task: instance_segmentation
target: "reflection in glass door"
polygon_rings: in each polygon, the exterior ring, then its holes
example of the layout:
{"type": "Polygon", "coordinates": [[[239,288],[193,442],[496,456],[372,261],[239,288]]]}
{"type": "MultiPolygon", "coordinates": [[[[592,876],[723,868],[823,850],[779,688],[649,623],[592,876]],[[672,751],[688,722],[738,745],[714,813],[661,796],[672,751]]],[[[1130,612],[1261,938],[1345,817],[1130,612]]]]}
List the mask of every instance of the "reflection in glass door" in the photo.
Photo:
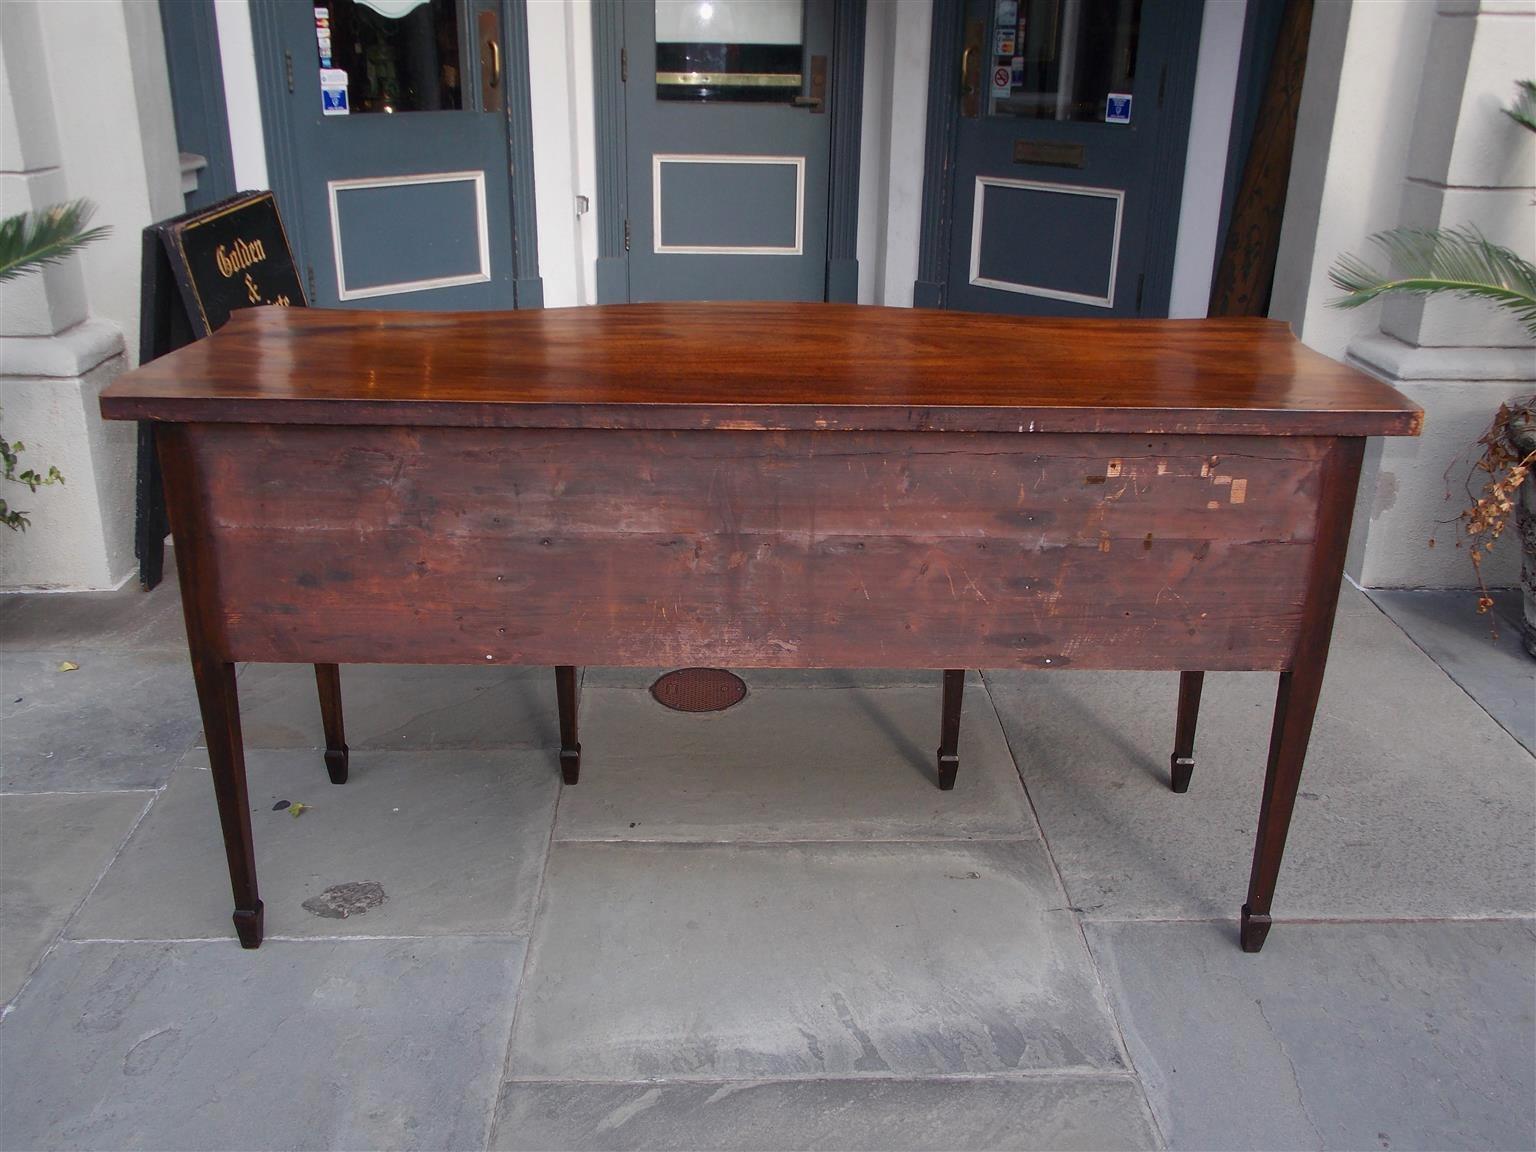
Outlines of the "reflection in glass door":
{"type": "Polygon", "coordinates": [[[803,77],[803,0],[656,0],[656,93],[658,100],[725,101],[793,103],[800,94],[803,77]]]}
{"type": "Polygon", "coordinates": [[[989,93],[989,114],[1024,119],[1087,122],[1117,122],[1110,96],[1129,98],[1135,79],[1142,0],[998,0],[993,39],[993,77],[989,93]]]}
{"type": "Polygon", "coordinates": [[[277,92],[288,108],[290,152],[274,168],[294,170],[297,193],[281,205],[291,224],[296,216],[312,304],[419,309],[495,309],[515,306],[506,91],[499,0],[328,0],[304,5],[286,1],[264,5],[262,17],[277,24],[283,61],[277,70],[277,92]]]}
{"type": "Polygon", "coordinates": [[[463,32],[456,0],[332,0],[316,10],[316,42],[320,60],[322,88],[345,88],[347,111],[353,114],[451,110],[463,108],[460,56],[463,32]]]}

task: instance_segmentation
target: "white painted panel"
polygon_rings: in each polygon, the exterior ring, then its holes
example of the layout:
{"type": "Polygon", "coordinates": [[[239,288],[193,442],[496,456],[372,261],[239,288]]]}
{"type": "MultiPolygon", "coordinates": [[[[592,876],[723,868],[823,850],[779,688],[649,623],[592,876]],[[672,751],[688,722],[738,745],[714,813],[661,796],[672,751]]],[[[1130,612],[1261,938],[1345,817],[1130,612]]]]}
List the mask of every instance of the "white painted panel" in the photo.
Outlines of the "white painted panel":
{"type": "Polygon", "coordinates": [[[721,154],[653,154],[653,250],[657,254],[750,255],[802,255],[805,211],[805,157],[799,156],[726,155],[721,154]],[[742,245],[738,246],[717,245],[713,246],[666,244],[662,232],[662,165],[667,164],[687,164],[780,165],[793,166],[795,170],[795,232],[793,246],[742,245]]]}
{"type": "Polygon", "coordinates": [[[984,176],[976,176],[969,272],[969,281],[972,285],[1020,294],[1079,303],[1111,309],[1113,305],[1123,220],[1124,190],[984,176]],[[986,207],[985,193],[988,187],[1014,188],[1068,195],[1099,197],[1113,201],[1115,205],[1114,231],[1109,260],[1106,292],[1104,296],[1064,291],[1036,285],[980,276],[982,238],[986,207]]]}
{"type": "MultiPolygon", "coordinates": [[[[581,119],[585,113],[588,133],[592,131],[592,93],[590,3],[532,3],[527,8],[536,227],[538,239],[539,269],[545,307],[560,307],[587,303],[594,297],[587,291],[585,275],[594,266],[585,253],[596,250],[587,236],[596,214],[590,211],[583,217],[577,214],[577,195],[587,195],[590,203],[594,192],[582,180],[581,119]],[[578,46],[586,61],[585,73],[578,66],[578,46]]],[[[593,143],[589,134],[586,143],[590,153],[593,143]]]]}
{"type": "Polygon", "coordinates": [[[1220,219],[1247,0],[1205,0],[1170,298],[1169,315],[1174,318],[1201,318],[1206,316],[1219,239],[1220,219]]]}
{"type": "Polygon", "coordinates": [[[253,39],[248,0],[214,0],[214,9],[224,83],[235,183],[238,189],[269,189],[269,183],[253,39]]]}
{"type": "Polygon", "coordinates": [[[328,182],[329,208],[338,297],[342,301],[377,297],[468,284],[488,282],[491,278],[485,181],[484,170],[333,180],[328,182]],[[342,246],[338,194],[351,189],[400,187],[417,184],[471,182],[475,191],[479,271],[460,275],[401,281],[356,288],[347,288],[342,246]]]}

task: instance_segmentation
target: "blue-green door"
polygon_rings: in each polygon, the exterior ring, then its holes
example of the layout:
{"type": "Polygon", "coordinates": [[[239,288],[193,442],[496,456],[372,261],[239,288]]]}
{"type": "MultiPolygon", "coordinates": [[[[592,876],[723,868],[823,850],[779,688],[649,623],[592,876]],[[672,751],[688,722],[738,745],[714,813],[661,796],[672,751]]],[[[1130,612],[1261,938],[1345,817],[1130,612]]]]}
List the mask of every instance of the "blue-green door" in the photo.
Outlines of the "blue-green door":
{"type": "Polygon", "coordinates": [[[822,300],[826,293],[833,0],[624,0],[624,17],[629,299],[634,300],[705,299],[822,300]]]}
{"type": "Polygon", "coordinates": [[[946,305],[962,310],[1060,316],[1129,316],[1158,313],[1166,305],[1166,277],[1150,276],[1157,259],[1171,267],[1188,111],[1188,100],[1173,97],[1190,89],[1198,39],[1200,0],[966,0],[961,70],[962,95],[956,133],[946,305]]]}
{"type": "Polygon", "coordinates": [[[277,91],[289,130],[271,139],[286,139],[287,154],[270,159],[292,167],[297,202],[279,202],[304,272],[311,305],[396,309],[498,309],[514,307],[513,239],[508,156],[506,48],[497,0],[324,0],[316,4],[282,0],[270,6],[282,59],[267,59],[267,92],[277,91]]]}

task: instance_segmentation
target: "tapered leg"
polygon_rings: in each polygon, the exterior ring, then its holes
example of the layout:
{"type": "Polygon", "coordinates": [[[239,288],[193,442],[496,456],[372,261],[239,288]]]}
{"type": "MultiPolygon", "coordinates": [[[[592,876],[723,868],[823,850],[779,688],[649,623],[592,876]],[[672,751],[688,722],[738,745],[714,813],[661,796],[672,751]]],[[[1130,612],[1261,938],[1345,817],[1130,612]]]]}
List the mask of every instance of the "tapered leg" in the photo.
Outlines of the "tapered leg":
{"type": "Polygon", "coordinates": [[[253,949],[260,945],[263,932],[263,906],[258,893],[234,666],[222,641],[223,627],[205,520],[193,495],[201,486],[189,449],[187,427],[179,424],[159,424],[154,432],[165,482],[168,512],[176,543],[176,562],[185,618],[188,643],[235,904],[233,920],[241,946],[253,949]]]}
{"type": "Polygon", "coordinates": [[[316,677],[326,746],[324,759],[332,784],[343,784],[348,780],[349,751],[345,742],[339,671],[339,666],[335,664],[315,664],[314,669],[316,677]]]}
{"type": "Polygon", "coordinates": [[[1258,952],[1262,947],[1271,925],[1270,910],[1322,682],[1322,667],[1286,671],[1280,675],[1259,824],[1247,903],[1243,906],[1240,938],[1243,951],[1258,952]]]}
{"type": "Polygon", "coordinates": [[[1172,791],[1182,794],[1188,791],[1194,765],[1193,750],[1204,672],[1181,672],[1180,678],[1175,745],[1170,761],[1172,791]]]}
{"type": "Polygon", "coordinates": [[[258,894],[239,714],[235,683],[235,665],[193,654],[193,668],[235,904],[233,920],[242,947],[252,949],[260,945],[263,932],[263,905],[258,894]]]}
{"type": "Polygon", "coordinates": [[[955,784],[958,770],[958,744],[965,676],[965,670],[945,670],[943,676],[943,697],[941,727],[941,742],[937,755],[939,789],[952,790],[955,784]]]}
{"type": "Polygon", "coordinates": [[[1259,952],[1271,928],[1271,905],[1323,680],[1339,592],[1364,443],[1354,438],[1335,441],[1319,475],[1319,513],[1297,640],[1288,669],[1280,674],[1266,773],[1247,901],[1241,912],[1240,943],[1244,952],[1259,952]]]}
{"type": "Polygon", "coordinates": [[[576,668],[572,666],[556,666],[556,680],[561,746],[559,755],[562,779],[565,784],[573,785],[578,782],[580,770],[580,745],[578,741],[577,714],[577,687],[576,668]]]}

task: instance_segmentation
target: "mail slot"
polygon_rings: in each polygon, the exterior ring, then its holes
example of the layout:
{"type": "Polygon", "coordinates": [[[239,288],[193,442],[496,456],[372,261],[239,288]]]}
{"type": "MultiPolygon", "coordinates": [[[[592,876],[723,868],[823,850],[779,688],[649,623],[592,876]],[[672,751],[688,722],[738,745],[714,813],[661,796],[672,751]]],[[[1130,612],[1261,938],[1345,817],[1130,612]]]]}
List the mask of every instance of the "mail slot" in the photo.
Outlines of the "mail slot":
{"type": "Polygon", "coordinates": [[[1015,141],[1013,149],[1013,162],[1020,164],[1029,164],[1082,169],[1085,162],[1085,146],[1080,143],[1053,141],[1038,141],[1021,139],[1015,141]]]}

